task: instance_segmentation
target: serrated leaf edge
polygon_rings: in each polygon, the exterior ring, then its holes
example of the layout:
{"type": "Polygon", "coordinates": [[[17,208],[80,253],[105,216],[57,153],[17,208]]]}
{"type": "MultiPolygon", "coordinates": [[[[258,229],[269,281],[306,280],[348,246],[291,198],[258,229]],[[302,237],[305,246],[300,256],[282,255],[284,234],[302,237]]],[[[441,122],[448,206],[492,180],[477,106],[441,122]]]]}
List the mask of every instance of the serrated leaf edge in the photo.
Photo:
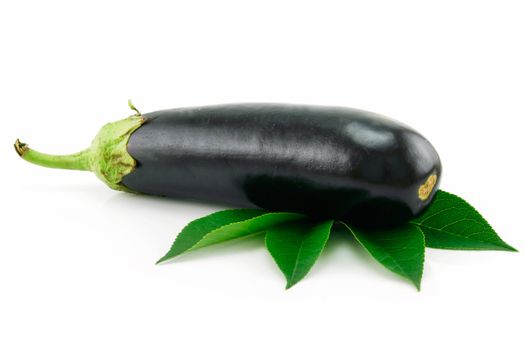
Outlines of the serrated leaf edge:
{"type": "MultiPolygon", "coordinates": [[[[244,220],[236,221],[219,227],[205,234],[202,238],[189,248],[177,254],[170,256],[168,255],[176,243],[179,236],[178,235],[167,253],[163,257],[159,259],[156,263],[157,264],[170,260],[178,256],[191,251],[195,249],[193,248],[198,245],[204,238],[217,231],[228,227],[234,225],[241,223],[247,222],[252,220],[258,218],[265,216],[269,216],[277,214],[279,215],[284,214],[290,214],[297,215],[299,218],[290,220],[291,221],[299,220],[304,218],[304,215],[296,213],[290,212],[269,212],[244,220]]],[[[253,236],[264,233],[265,229],[261,231],[256,232],[246,235],[247,236],[253,236]]],[[[178,234],[183,232],[193,221],[182,227],[184,228],[178,234]]],[[[246,236],[241,236],[230,240],[241,239],[246,236]]],[[[194,221],[200,219],[198,218],[194,220],[194,221]]],[[[212,213],[211,215],[216,213],[212,213]]]]}
{"type": "MultiPolygon", "coordinates": [[[[317,223],[311,226],[317,226],[325,224],[330,222],[328,229],[328,234],[322,245],[320,252],[317,256],[314,262],[306,272],[304,278],[308,274],[315,264],[325,248],[331,233],[331,230],[333,226],[334,220],[327,220],[320,223],[317,223]]],[[[287,283],[285,289],[289,289],[296,284],[302,280],[300,279],[294,282],[294,277],[296,273],[298,264],[298,260],[296,260],[294,266],[292,273],[290,278],[288,279],[286,275],[287,283]]],[[[267,250],[270,254],[276,263],[277,260],[272,252],[268,247],[267,242],[267,236],[265,236],[265,245],[267,250]]],[[[296,256],[300,256],[301,251],[305,245],[303,240],[296,256]]],[[[281,224],[286,226],[286,223],[281,224]]],[[[276,265],[280,268],[278,264],[276,265]]]]}
{"type": "MultiPolygon", "coordinates": [[[[425,217],[419,222],[415,221],[420,217],[417,217],[409,221],[409,223],[419,228],[425,236],[424,228],[438,231],[467,240],[481,242],[488,244],[494,247],[504,248],[499,250],[518,252],[518,250],[507,243],[499,236],[492,226],[474,206],[461,197],[449,192],[442,190],[438,190],[441,192],[463,202],[466,205],[471,207],[475,214],[481,222],[477,221],[474,219],[465,217],[465,218],[446,225],[439,229],[431,226],[425,225],[423,223],[431,218],[441,214],[446,211],[454,209],[463,210],[467,209],[455,205],[446,208],[427,217],[425,217]],[[466,236],[462,236],[446,230],[444,228],[464,220],[471,220],[479,224],[485,224],[495,235],[500,242],[496,243],[480,239],[473,239],[466,236]]],[[[443,247],[438,248],[438,247],[427,246],[425,240],[425,245],[430,248],[457,250],[474,250],[476,251],[489,250],[484,248],[459,248],[451,246],[443,247]]],[[[450,199],[444,198],[436,198],[433,203],[451,201],[450,199]]]]}
{"type": "MultiPolygon", "coordinates": [[[[463,239],[478,242],[482,242],[495,248],[491,250],[509,251],[512,252],[518,252],[518,250],[508,244],[500,238],[502,244],[498,244],[484,240],[476,240],[469,237],[463,236],[444,230],[435,228],[430,226],[420,225],[410,222],[410,224],[420,229],[424,233],[425,229],[430,229],[442,232],[449,235],[459,237],[463,239]]],[[[440,249],[456,250],[477,251],[485,251],[490,249],[484,248],[477,248],[457,247],[445,245],[438,247],[429,245],[425,245],[429,248],[440,249]]]]}
{"type": "Polygon", "coordinates": [[[426,260],[425,251],[425,238],[424,234],[420,228],[416,226],[415,227],[420,233],[422,237],[423,241],[423,257],[421,273],[419,280],[415,281],[408,277],[406,270],[399,265],[395,259],[393,259],[391,255],[386,251],[385,251],[392,259],[395,263],[398,268],[403,271],[407,275],[403,275],[392,270],[383,265],[383,263],[377,259],[372,254],[361,241],[354,232],[351,227],[344,222],[340,221],[351,233],[353,237],[357,240],[360,245],[373,259],[381,264],[384,268],[401,277],[411,282],[416,288],[419,292],[421,289],[421,285],[422,277],[424,272],[425,258],[426,260]]]}

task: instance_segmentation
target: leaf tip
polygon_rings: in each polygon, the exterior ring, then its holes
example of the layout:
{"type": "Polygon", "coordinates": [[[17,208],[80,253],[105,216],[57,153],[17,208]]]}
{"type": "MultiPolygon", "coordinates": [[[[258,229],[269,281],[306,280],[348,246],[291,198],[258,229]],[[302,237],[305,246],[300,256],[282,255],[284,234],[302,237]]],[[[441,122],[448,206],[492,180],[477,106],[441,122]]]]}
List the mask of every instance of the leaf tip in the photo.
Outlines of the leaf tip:
{"type": "Polygon", "coordinates": [[[507,251],[514,252],[518,253],[519,251],[519,250],[508,244],[507,243],[505,247],[507,251]]]}
{"type": "Polygon", "coordinates": [[[285,290],[289,290],[292,287],[297,284],[298,281],[288,281],[286,285],[285,290]]]}
{"type": "Polygon", "coordinates": [[[418,292],[422,291],[421,290],[421,284],[422,278],[419,278],[419,280],[416,276],[415,278],[407,277],[410,282],[414,285],[418,292]]]}
{"type": "Polygon", "coordinates": [[[162,257],[154,264],[157,265],[158,265],[174,257],[172,256],[166,255],[162,257]]]}

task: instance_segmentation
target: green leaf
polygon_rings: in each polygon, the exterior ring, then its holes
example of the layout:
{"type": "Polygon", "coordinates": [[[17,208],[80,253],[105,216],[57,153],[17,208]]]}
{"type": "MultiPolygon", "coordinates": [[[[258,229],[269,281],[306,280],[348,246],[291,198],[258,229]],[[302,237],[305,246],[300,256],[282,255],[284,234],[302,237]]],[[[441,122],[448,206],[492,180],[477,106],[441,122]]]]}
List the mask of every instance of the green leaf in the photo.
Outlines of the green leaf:
{"type": "Polygon", "coordinates": [[[332,220],[319,223],[305,220],[295,222],[273,227],[267,230],[265,241],[268,250],[278,266],[284,274],[287,280],[286,288],[288,289],[305,277],[320,255],[328,239],[333,222],[332,220]]]}
{"type": "Polygon", "coordinates": [[[448,249],[481,250],[497,250],[516,251],[516,249],[509,245],[501,239],[486,220],[469,204],[464,200],[457,196],[441,190],[437,192],[433,201],[427,210],[420,216],[412,220],[411,223],[420,228],[425,235],[426,247],[448,249]]]}
{"type": "Polygon", "coordinates": [[[280,212],[278,213],[269,213],[263,210],[253,209],[236,209],[220,211],[195,220],[189,223],[178,235],[171,248],[157,263],[160,263],[175,257],[185,252],[210,245],[258,233],[261,233],[271,226],[299,219],[305,218],[305,216],[300,214],[280,212]]]}
{"type": "Polygon", "coordinates": [[[347,227],[357,240],[370,254],[375,259],[385,267],[397,274],[410,280],[416,287],[419,291],[423,271],[425,242],[423,234],[418,227],[407,224],[395,228],[379,230],[362,230],[346,225],[347,227]]]}

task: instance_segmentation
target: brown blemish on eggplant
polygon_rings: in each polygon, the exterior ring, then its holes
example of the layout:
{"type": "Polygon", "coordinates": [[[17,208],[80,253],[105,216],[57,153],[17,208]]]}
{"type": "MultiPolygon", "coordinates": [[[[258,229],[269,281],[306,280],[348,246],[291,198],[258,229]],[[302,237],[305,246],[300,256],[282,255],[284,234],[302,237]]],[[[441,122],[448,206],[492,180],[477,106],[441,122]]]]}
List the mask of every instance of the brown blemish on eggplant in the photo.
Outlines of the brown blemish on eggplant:
{"type": "Polygon", "coordinates": [[[437,175],[435,174],[431,174],[427,179],[424,184],[421,185],[418,190],[418,195],[419,199],[423,201],[428,199],[434,188],[437,182],[437,175]]]}

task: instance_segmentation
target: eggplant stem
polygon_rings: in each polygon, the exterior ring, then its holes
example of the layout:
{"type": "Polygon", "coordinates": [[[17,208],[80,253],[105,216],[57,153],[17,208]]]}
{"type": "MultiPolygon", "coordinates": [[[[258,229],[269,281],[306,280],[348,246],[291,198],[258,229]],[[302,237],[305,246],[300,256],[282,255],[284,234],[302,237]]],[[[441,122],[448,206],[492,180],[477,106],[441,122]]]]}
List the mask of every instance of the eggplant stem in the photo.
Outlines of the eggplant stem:
{"type": "Polygon", "coordinates": [[[89,171],[91,170],[91,165],[90,161],[91,155],[91,151],[89,148],[77,153],[66,155],[52,155],[43,153],[30,149],[27,144],[23,143],[18,139],[17,139],[14,145],[16,151],[21,158],[31,163],[45,167],[52,168],[89,171]]]}
{"type": "Polygon", "coordinates": [[[128,105],[130,108],[131,109],[136,112],[135,115],[136,116],[142,116],[142,115],[138,109],[134,106],[131,100],[132,99],[128,99],[128,105]]]}
{"type": "Polygon", "coordinates": [[[124,119],[104,125],[100,130],[91,143],[90,147],[80,152],[67,155],[51,155],[43,153],[30,149],[27,144],[23,143],[19,140],[16,140],[14,147],[19,156],[25,160],[34,164],[51,168],[92,171],[112,189],[126,191],[132,191],[122,184],[122,179],[136,168],[137,161],[127,152],[127,145],[132,133],[144,123],[145,119],[141,116],[134,115],[124,119]]]}

